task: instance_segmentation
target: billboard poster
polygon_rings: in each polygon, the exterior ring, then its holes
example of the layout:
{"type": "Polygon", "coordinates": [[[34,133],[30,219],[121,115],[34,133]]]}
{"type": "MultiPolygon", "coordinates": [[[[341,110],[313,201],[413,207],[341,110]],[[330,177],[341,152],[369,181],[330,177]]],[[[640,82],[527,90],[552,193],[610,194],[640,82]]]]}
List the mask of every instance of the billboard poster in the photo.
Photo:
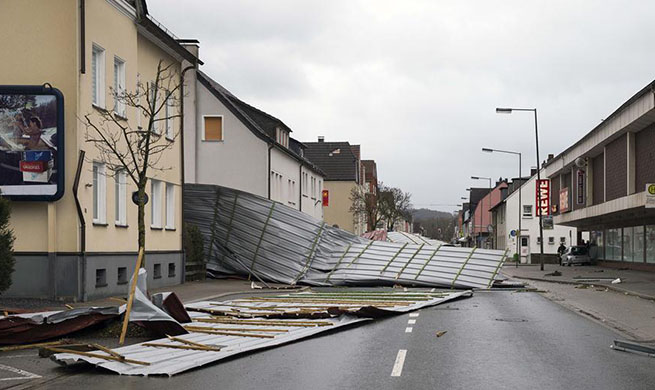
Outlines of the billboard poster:
{"type": "Polygon", "coordinates": [[[546,216],[550,214],[550,183],[549,179],[543,179],[539,180],[536,180],[536,216],[546,216]]]}
{"type": "Polygon", "coordinates": [[[569,189],[566,187],[560,190],[560,210],[558,210],[562,213],[570,211],[569,206],[569,189]]]}
{"type": "Polygon", "coordinates": [[[328,207],[329,205],[329,192],[327,189],[323,189],[325,190],[322,190],[322,206],[324,207],[328,207]]]}
{"type": "Polygon", "coordinates": [[[57,89],[44,86],[0,86],[0,191],[2,195],[17,200],[53,201],[62,197],[64,189],[64,157],[63,153],[64,139],[63,96],[57,89]]]}

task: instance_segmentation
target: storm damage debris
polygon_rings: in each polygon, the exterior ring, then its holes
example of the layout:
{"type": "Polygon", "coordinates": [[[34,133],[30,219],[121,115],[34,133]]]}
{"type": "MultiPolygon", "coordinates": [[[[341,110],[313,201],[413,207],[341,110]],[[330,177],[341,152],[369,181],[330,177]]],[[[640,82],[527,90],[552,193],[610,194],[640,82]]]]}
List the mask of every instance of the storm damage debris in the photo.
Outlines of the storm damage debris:
{"type": "Polygon", "coordinates": [[[223,187],[211,185],[187,184],[185,188],[185,222],[198,227],[207,246],[208,272],[215,276],[238,275],[289,285],[302,284],[317,286],[389,286],[396,285],[456,288],[490,288],[507,256],[504,251],[448,246],[409,235],[399,234],[405,242],[372,241],[331,226],[297,210],[259,196],[223,187]]]}
{"type": "Polygon", "coordinates": [[[114,349],[110,351],[67,351],[50,356],[53,360],[63,365],[87,363],[124,375],[172,375],[250,351],[267,348],[303,339],[321,333],[367,321],[377,316],[397,314],[443,303],[457,298],[471,296],[471,291],[438,291],[428,292],[419,290],[401,291],[354,291],[339,290],[326,292],[308,292],[243,298],[220,302],[205,301],[186,305],[192,323],[183,325],[189,333],[184,335],[159,339],[114,349]]]}
{"type": "Polygon", "coordinates": [[[651,357],[655,358],[655,347],[647,345],[637,343],[629,341],[615,340],[614,339],[614,343],[609,347],[615,350],[626,352],[631,352],[645,355],[651,357]]]}

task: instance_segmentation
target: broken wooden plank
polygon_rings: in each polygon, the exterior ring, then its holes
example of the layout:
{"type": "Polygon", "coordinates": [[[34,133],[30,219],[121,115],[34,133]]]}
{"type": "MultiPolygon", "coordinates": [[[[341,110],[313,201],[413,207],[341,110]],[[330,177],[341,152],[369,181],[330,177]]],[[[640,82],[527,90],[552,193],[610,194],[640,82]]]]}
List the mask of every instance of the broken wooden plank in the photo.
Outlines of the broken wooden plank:
{"type": "Polygon", "coordinates": [[[21,350],[37,348],[61,345],[70,344],[69,340],[58,340],[60,341],[38,343],[23,345],[10,346],[4,347],[0,347],[0,352],[21,350]]]}
{"type": "Polygon", "coordinates": [[[231,336],[245,337],[266,338],[273,338],[276,336],[265,334],[260,334],[242,333],[236,332],[216,331],[211,328],[191,326],[185,326],[185,329],[191,332],[195,332],[213,334],[231,336]]]}
{"type": "Polygon", "coordinates": [[[140,345],[151,347],[156,347],[176,349],[192,350],[196,350],[212,352],[219,352],[222,348],[211,347],[205,346],[207,347],[203,347],[188,345],[177,345],[173,344],[155,343],[144,343],[140,345]]]}
{"type": "Polygon", "coordinates": [[[79,351],[62,348],[54,347],[44,347],[51,351],[56,353],[60,353],[75,354],[89,357],[102,359],[116,361],[123,363],[127,363],[134,364],[150,366],[149,362],[140,361],[131,359],[120,359],[114,356],[110,355],[104,355],[96,353],[90,352],[79,351]]]}

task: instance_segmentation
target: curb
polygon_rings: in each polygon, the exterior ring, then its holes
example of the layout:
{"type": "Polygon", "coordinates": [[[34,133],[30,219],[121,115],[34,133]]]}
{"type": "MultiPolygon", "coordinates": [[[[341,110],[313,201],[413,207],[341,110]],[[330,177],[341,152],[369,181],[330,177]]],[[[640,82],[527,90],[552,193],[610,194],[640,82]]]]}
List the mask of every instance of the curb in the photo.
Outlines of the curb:
{"type": "MultiPolygon", "coordinates": [[[[601,286],[613,291],[626,294],[632,296],[655,301],[655,296],[653,296],[632,291],[612,285],[597,284],[593,284],[595,286],[601,286]]],[[[555,283],[573,285],[593,285],[590,283],[585,283],[569,281],[544,279],[531,277],[509,276],[509,278],[538,281],[543,282],[555,283]]]]}

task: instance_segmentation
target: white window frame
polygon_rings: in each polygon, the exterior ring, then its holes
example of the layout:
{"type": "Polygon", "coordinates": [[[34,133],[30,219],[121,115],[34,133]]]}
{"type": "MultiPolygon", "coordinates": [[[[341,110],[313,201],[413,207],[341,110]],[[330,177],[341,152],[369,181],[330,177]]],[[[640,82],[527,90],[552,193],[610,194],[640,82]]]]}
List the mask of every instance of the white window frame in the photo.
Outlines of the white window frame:
{"type": "Polygon", "coordinates": [[[165,228],[169,230],[175,230],[175,185],[171,183],[166,183],[166,202],[165,207],[166,205],[166,223],[165,228]]]}
{"type": "Polygon", "coordinates": [[[114,112],[125,119],[126,115],[125,102],[118,99],[118,96],[125,92],[125,72],[126,64],[124,60],[119,57],[114,56],[114,112]]]}
{"type": "Polygon", "coordinates": [[[93,224],[106,224],[106,164],[99,162],[93,162],[93,197],[94,201],[93,206],[93,224]]]}
{"type": "Polygon", "coordinates": [[[532,205],[524,205],[526,204],[522,205],[523,208],[522,213],[522,217],[525,218],[532,218],[533,216],[532,211],[533,213],[533,209],[532,205]],[[529,212],[526,212],[527,209],[525,208],[529,208],[529,212]]]}
{"type": "Polygon", "coordinates": [[[162,182],[158,180],[152,179],[151,180],[151,228],[158,229],[162,229],[162,182]]]}
{"type": "Polygon", "coordinates": [[[202,136],[201,140],[204,142],[223,142],[225,138],[225,120],[223,115],[203,115],[202,118],[202,136]],[[221,131],[221,139],[219,140],[207,140],[205,136],[206,132],[205,125],[205,118],[209,118],[215,118],[219,117],[222,118],[221,121],[222,128],[221,131]]]}
{"type": "Polygon", "coordinates": [[[94,43],[92,46],[92,53],[91,66],[92,70],[91,74],[92,80],[92,104],[103,109],[105,108],[106,91],[105,80],[105,49],[94,43]]]}
{"type": "Polygon", "coordinates": [[[127,214],[126,210],[127,206],[127,174],[124,170],[116,172],[115,178],[115,226],[127,226],[127,214]]]}

